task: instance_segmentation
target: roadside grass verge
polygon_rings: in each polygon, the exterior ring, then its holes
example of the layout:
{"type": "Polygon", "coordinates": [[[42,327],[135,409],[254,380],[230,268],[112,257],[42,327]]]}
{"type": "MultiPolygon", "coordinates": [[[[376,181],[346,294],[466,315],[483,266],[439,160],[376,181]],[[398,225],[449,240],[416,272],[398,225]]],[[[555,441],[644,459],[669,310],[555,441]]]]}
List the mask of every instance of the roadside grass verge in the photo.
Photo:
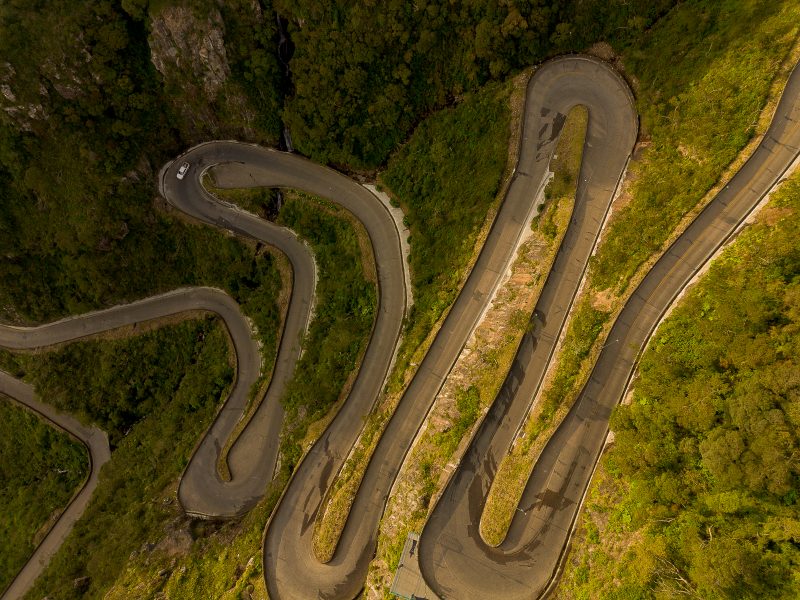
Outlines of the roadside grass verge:
{"type": "Polygon", "coordinates": [[[6,589],[61,513],[72,496],[88,475],[88,457],[85,447],[62,430],[58,429],[9,399],[0,396],[0,505],[4,508],[0,513],[0,592],[6,589]]]}
{"type": "MultiPolygon", "coordinates": [[[[568,114],[550,165],[553,175],[545,190],[545,196],[548,202],[573,206],[580,172],[589,114],[585,107],[579,106],[572,109],[568,114]]],[[[487,498],[480,524],[481,535],[488,544],[498,546],[505,537],[527,477],[520,476],[521,465],[504,459],[499,466],[487,498]]],[[[562,238],[570,217],[559,228],[553,217],[555,211],[545,211],[540,225],[543,235],[552,242],[557,237],[562,238]]],[[[586,338],[574,336],[565,340],[563,355],[573,362],[579,362],[589,349],[582,341],[586,338]]],[[[544,405],[551,417],[558,403],[558,389],[566,387],[570,382],[566,375],[544,405]]],[[[510,366],[510,361],[501,371],[502,376],[506,375],[510,366]]],[[[518,334],[521,340],[522,331],[518,334]]],[[[530,439],[527,434],[524,439],[530,439]]]]}
{"type": "Polygon", "coordinates": [[[368,417],[360,437],[329,492],[326,503],[315,524],[314,548],[317,558],[325,562],[332,557],[370,457],[411,375],[432,341],[435,331],[457,295],[492,221],[516,156],[508,160],[510,131],[518,126],[518,119],[512,120],[511,95],[519,104],[521,97],[517,88],[524,87],[526,77],[501,84],[491,84],[479,92],[468,96],[457,106],[436,113],[421,123],[409,140],[392,158],[380,181],[402,208],[410,231],[410,262],[414,304],[410,310],[395,364],[389,379],[385,396],[368,417]]]}
{"type": "Polygon", "coordinates": [[[735,171],[742,160],[740,153],[752,151],[757,141],[753,138],[767,129],[773,107],[798,56],[790,56],[796,46],[800,9],[795,3],[725,2],[712,6],[690,1],[675,8],[651,30],[639,47],[625,48],[623,58],[628,74],[638,79],[637,94],[646,144],[629,168],[629,178],[590,265],[587,282],[568,322],[561,349],[546,378],[543,390],[509,453],[500,466],[492,489],[502,506],[486,506],[494,526],[486,530],[488,541],[500,544],[540,451],[567,413],[589,375],[609,329],[624,300],[660,254],[735,171]],[[676,56],[669,69],[663,68],[664,55],[676,56]]]}
{"type": "Polygon", "coordinates": [[[283,473],[271,483],[264,499],[240,520],[222,522],[188,521],[178,508],[171,510],[160,533],[160,537],[152,549],[146,548],[130,557],[124,570],[104,596],[108,600],[127,600],[133,596],[144,599],[169,598],[217,598],[227,600],[250,598],[254,600],[266,600],[267,596],[262,571],[261,541],[264,528],[286,482],[285,473],[283,473]]]}
{"type": "Polygon", "coordinates": [[[198,321],[189,321],[124,340],[79,341],[47,354],[21,354],[16,357],[40,395],[62,410],[69,411],[107,430],[113,443],[112,459],[103,469],[91,503],[27,598],[41,598],[48,595],[65,599],[101,596],[122,570],[131,553],[140,551],[160,535],[164,519],[176,503],[167,489],[184,468],[199,436],[210,424],[233,379],[227,333],[214,317],[198,321]]]}
{"type": "Polygon", "coordinates": [[[235,204],[241,208],[258,216],[273,221],[277,218],[278,211],[278,198],[279,190],[275,188],[217,188],[213,168],[204,174],[201,182],[206,190],[223,200],[235,204]]]}
{"type": "Polygon", "coordinates": [[[302,192],[286,191],[277,222],[293,230],[309,242],[314,251],[318,272],[314,317],[304,344],[304,351],[283,400],[286,413],[283,435],[282,468],[291,472],[309,443],[305,438],[310,424],[330,415],[331,409],[348,394],[372,329],[377,303],[374,268],[366,268],[374,264],[370,247],[362,226],[345,210],[331,202],[302,192]]]}

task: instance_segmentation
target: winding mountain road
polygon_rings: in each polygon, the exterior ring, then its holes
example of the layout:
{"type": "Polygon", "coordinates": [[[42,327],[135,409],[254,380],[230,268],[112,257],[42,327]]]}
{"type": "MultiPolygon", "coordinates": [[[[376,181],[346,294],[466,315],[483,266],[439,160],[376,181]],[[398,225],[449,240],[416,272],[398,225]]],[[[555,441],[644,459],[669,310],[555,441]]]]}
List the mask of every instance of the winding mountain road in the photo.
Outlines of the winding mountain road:
{"type": "MultiPolygon", "coordinates": [[[[631,379],[640,354],[665,312],[695,275],[730,238],[767,193],[774,188],[800,153],[800,69],[794,68],[769,128],[753,155],[650,270],[621,311],[587,383],[566,418],[544,448],[533,470],[505,541],[497,549],[487,545],[478,534],[479,521],[498,461],[505,455],[532,399],[538,389],[552,350],[541,352],[553,342],[548,333],[527,334],[499,395],[423,529],[418,552],[420,569],[429,586],[442,598],[538,598],[548,590],[565,551],[584,494],[605,442],[611,410],[621,399],[631,379]]],[[[562,309],[552,303],[545,289],[536,310],[545,320],[545,333],[552,320],[561,320],[562,309]]],[[[589,157],[585,155],[581,178],[582,185],[595,171],[589,157]]],[[[550,279],[561,276],[557,267],[550,275],[550,279]]],[[[590,125],[596,114],[590,105],[590,125]]],[[[584,202],[580,186],[577,203],[584,202]]],[[[595,143],[588,138],[587,151],[595,143]]]]}
{"type": "Polygon", "coordinates": [[[293,288],[277,361],[267,393],[260,407],[229,452],[228,461],[232,481],[223,481],[217,470],[218,455],[239,420],[246,405],[249,386],[234,390],[221,413],[192,458],[180,482],[178,497],[186,512],[196,516],[221,518],[239,515],[250,509],[260,499],[272,477],[276,461],[283,415],[280,399],[292,375],[301,350],[301,339],[311,317],[315,279],[315,266],[309,250],[291,231],[230,205],[219,202],[202,187],[200,174],[213,166],[216,185],[222,188],[275,187],[299,189],[334,201],[352,213],[364,226],[372,244],[378,279],[378,308],[370,340],[348,400],[342,409],[357,425],[369,410],[383,385],[397,344],[406,308],[405,269],[398,229],[387,208],[368,190],[339,173],[296,156],[236,142],[211,142],[194,148],[172,163],[161,176],[161,191],[171,204],[201,221],[278,247],[289,257],[293,271],[293,288]],[[192,164],[191,176],[182,181],[173,176],[182,160],[192,164]]]}
{"type": "MultiPolygon", "coordinates": [[[[0,326],[0,347],[15,350],[42,348],[90,336],[129,325],[190,311],[212,312],[223,318],[236,353],[236,379],[229,396],[191,458],[178,486],[178,498],[187,514],[208,518],[226,518],[244,514],[261,498],[274,472],[283,413],[279,400],[300,356],[302,338],[312,317],[316,269],[311,251],[294,233],[216,199],[201,186],[201,174],[213,166],[219,187],[263,186],[296,188],[325,197],[347,208],[363,224],[371,240],[377,266],[379,302],[373,333],[351,396],[359,393],[362,410],[366,413],[383,384],[394,353],[406,307],[405,264],[401,250],[399,231],[389,211],[371,192],[341,174],[301,158],[247,144],[223,141],[204,144],[192,149],[164,168],[159,177],[160,191],[171,204],[197,220],[276,246],[288,256],[293,268],[293,286],[276,363],[265,398],[228,453],[231,481],[221,479],[217,466],[220,451],[246,409],[249,391],[263,371],[259,349],[248,321],[235,301],[223,292],[209,288],[182,289],[135,302],[35,327],[0,326]],[[191,161],[192,173],[180,181],[175,176],[180,162],[191,161]]],[[[86,505],[97,481],[97,473],[109,454],[96,446],[96,432],[89,433],[73,419],[53,412],[49,418],[81,439],[89,448],[93,466],[88,483],[46,538],[36,556],[29,561],[2,598],[19,598],[30,586],[57,549],[86,505]]],[[[43,412],[30,387],[0,371],[0,390],[28,407],[43,412]]]]}
{"type": "Polygon", "coordinates": [[[555,305],[562,321],[567,313],[585,265],[636,138],[637,120],[631,93],[622,79],[604,63],[586,56],[556,59],[541,66],[530,81],[525,108],[523,137],[519,159],[510,187],[475,265],[462,290],[381,437],[364,476],[333,559],[328,564],[319,564],[312,551],[313,526],[324,494],[359,432],[342,432],[345,423],[339,414],[299,467],[267,527],[264,545],[264,572],[270,599],[321,598],[354,598],[363,587],[369,562],[375,551],[379,523],[390,490],[416,434],[451,369],[513,257],[517,243],[535,211],[540,193],[548,179],[548,166],[568,109],[581,102],[591,108],[581,188],[583,194],[576,206],[576,224],[571,225],[556,264],[559,273],[550,279],[564,285],[553,291],[555,305]]]}
{"type": "MultiPolygon", "coordinates": [[[[620,314],[586,388],[541,455],[505,542],[499,548],[489,548],[478,535],[479,518],[497,464],[506,452],[549,363],[638,133],[633,98],[626,84],[606,63],[575,55],[543,63],[528,85],[520,156],[509,189],[474,268],[384,432],[371,459],[333,559],[324,565],[315,560],[312,549],[313,526],[327,491],[360,433],[365,416],[383,388],[406,310],[405,268],[397,228],[386,208],[368,191],[341,174],[298,157],[236,142],[212,142],[193,148],[161,170],[160,190],[170,203],[195,219],[279,247],[293,264],[293,287],[275,368],[265,399],[228,454],[231,481],[223,481],[217,470],[218,454],[245,411],[249,389],[264,370],[250,326],[230,296],[209,288],[183,289],[133,303],[32,328],[0,326],[0,347],[37,348],[84,337],[126,325],[189,310],[211,311],[223,317],[238,356],[236,381],[229,397],[193,455],[179,484],[178,497],[187,514],[221,519],[242,514],[257,502],[273,474],[283,415],[279,401],[301,352],[301,339],[313,314],[315,266],[311,252],[293,233],[209,196],[200,183],[201,173],[213,167],[218,187],[286,187],[304,190],[341,204],[364,224],[372,244],[378,277],[379,305],[369,344],[348,400],[296,470],[265,530],[263,566],[270,599],[354,598],[363,587],[388,494],[421,424],[508,266],[546,183],[548,166],[567,112],[577,103],[589,107],[589,123],[573,218],[537,305],[536,318],[541,324],[525,337],[504,386],[433,511],[419,541],[420,568],[431,588],[444,598],[534,598],[545,592],[559,565],[584,493],[607,434],[609,414],[628,384],[639,354],[667,307],[800,154],[800,73],[793,72],[768,133],[750,160],[654,266],[620,314]],[[183,160],[193,165],[184,181],[174,177],[183,160]]],[[[9,376],[0,375],[0,390],[39,410],[31,390],[9,376]]],[[[93,449],[91,482],[109,453],[93,449]]],[[[16,598],[35,575],[35,565],[11,596],[16,598]]],[[[66,534],[62,527],[50,543],[51,554],[66,534]]],[[[84,439],[99,435],[83,430],[84,439]]]]}

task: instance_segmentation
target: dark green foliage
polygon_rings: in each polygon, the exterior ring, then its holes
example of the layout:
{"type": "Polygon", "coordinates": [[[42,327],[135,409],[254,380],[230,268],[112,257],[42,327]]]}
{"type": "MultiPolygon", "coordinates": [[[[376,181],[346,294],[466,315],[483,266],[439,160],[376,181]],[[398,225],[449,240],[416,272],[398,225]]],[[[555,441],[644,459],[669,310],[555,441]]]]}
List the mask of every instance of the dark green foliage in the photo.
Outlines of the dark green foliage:
{"type": "Polygon", "coordinates": [[[88,472],[88,457],[85,448],[62,431],[4,398],[0,398],[0,507],[0,591],[4,590],[34,551],[36,534],[54,511],[62,510],[88,472]]]}
{"type": "MultiPolygon", "coordinates": [[[[442,454],[448,456],[454,452],[464,436],[475,422],[479,415],[481,406],[479,389],[473,385],[468,388],[459,390],[456,396],[456,407],[458,411],[458,416],[450,428],[444,432],[438,433],[436,442],[441,448],[442,454]]],[[[432,479],[429,473],[422,473],[426,480],[432,479]]]]}
{"type": "Polygon", "coordinates": [[[239,0],[234,2],[230,1],[221,4],[220,8],[225,25],[225,46],[234,79],[241,84],[255,112],[256,128],[274,141],[278,139],[281,133],[282,90],[286,84],[276,54],[278,40],[276,22],[269,2],[264,3],[261,18],[257,18],[252,6],[256,3],[249,0],[239,0]]]}
{"type": "MultiPolygon", "coordinates": [[[[609,314],[594,307],[585,299],[576,309],[573,318],[565,336],[559,364],[552,382],[544,394],[541,416],[537,425],[543,429],[550,421],[555,412],[569,395],[580,373],[580,369],[592,348],[609,314]]],[[[531,435],[531,442],[535,435],[531,435]]]]}
{"type": "Polygon", "coordinates": [[[382,178],[403,205],[412,237],[410,260],[414,299],[405,336],[411,352],[421,343],[433,325],[454,300],[468,263],[473,254],[478,233],[496,197],[506,163],[510,114],[508,103],[510,86],[491,85],[480,92],[469,96],[454,108],[442,111],[425,120],[410,139],[392,159],[382,178]]]}
{"type": "MultiPolygon", "coordinates": [[[[184,380],[186,372],[196,359],[197,350],[187,352],[187,348],[201,344],[210,326],[201,327],[190,323],[175,328],[176,334],[168,338],[163,332],[150,333],[128,339],[99,343],[90,341],[73,343],[58,351],[40,356],[26,356],[28,379],[34,383],[40,396],[59,409],[82,417],[95,423],[108,433],[112,448],[117,446],[134,424],[154,413],[157,407],[168,404],[184,380]]],[[[228,381],[222,380],[207,392],[216,396],[228,381]]],[[[193,412],[199,408],[190,400],[188,404],[189,411],[193,412]]],[[[200,396],[198,402],[206,397],[200,396]]]]}
{"type": "Polygon", "coordinates": [[[403,1],[354,3],[337,0],[305,0],[289,2],[277,0],[274,7],[289,20],[296,49],[292,64],[294,94],[287,103],[284,116],[299,149],[319,161],[366,167],[379,166],[424,114],[448,104],[459,95],[558,52],[581,50],[592,42],[609,37],[627,39],[638,35],[675,2],[671,0],[570,1],[516,0],[500,3],[469,0],[429,0],[411,3],[403,1]]]}
{"type": "Polygon", "coordinates": [[[631,526],[645,531],[645,550],[659,557],[650,576],[651,588],[678,589],[677,574],[702,598],[788,598],[800,595],[796,574],[800,568],[800,521],[798,509],[800,470],[796,458],[800,450],[800,281],[800,180],[796,177],[782,188],[771,210],[773,225],[761,224],[744,233],[663,326],[642,359],[633,402],[616,410],[612,423],[617,442],[607,462],[617,476],[632,480],[626,503],[630,506],[631,526]]]}
{"type": "Polygon", "coordinates": [[[286,427],[288,434],[284,447],[287,456],[282,465],[290,470],[301,455],[298,444],[305,434],[308,424],[324,416],[338,399],[346,382],[365,346],[373,324],[377,302],[375,284],[365,278],[357,235],[353,225],[341,216],[342,210],[327,202],[304,194],[288,194],[277,221],[293,230],[311,243],[318,266],[315,312],[308,335],[304,343],[304,352],[283,400],[287,412],[286,427]]]}
{"type": "Polygon", "coordinates": [[[174,517],[174,509],[161,500],[165,490],[180,474],[201,434],[209,425],[233,378],[233,371],[228,363],[228,343],[224,332],[214,319],[183,323],[127,340],[77,343],[60,350],[41,365],[31,363],[30,372],[40,395],[59,398],[59,404],[69,410],[84,414],[94,422],[111,424],[118,441],[110,463],[105,466],[90,505],[42,577],[27,597],[37,599],[47,595],[61,599],[100,598],[121,572],[131,552],[162,536],[164,521],[174,517]],[[55,365],[73,363],[80,356],[84,372],[104,375],[100,377],[85,377],[55,365]],[[91,579],[88,590],[82,594],[73,584],[73,579],[89,575],[91,579]],[[126,420],[119,424],[108,415],[124,414],[126,420]],[[104,397],[109,407],[98,406],[97,399],[104,397]],[[121,410],[117,412],[110,408],[119,401],[121,410]],[[117,370],[109,373],[109,365],[114,365],[117,370]],[[147,389],[147,399],[140,396],[147,389]]]}
{"type": "MultiPolygon", "coordinates": [[[[42,108],[31,118],[27,109],[0,111],[0,301],[5,320],[44,321],[146,296],[183,285],[210,284],[230,291],[256,321],[267,348],[274,348],[278,314],[273,300],[280,284],[271,259],[205,227],[185,226],[155,210],[152,199],[155,193],[153,171],[179,148],[178,134],[170,129],[170,112],[162,99],[158,77],[150,62],[145,23],[131,17],[113,2],[76,3],[63,0],[53,3],[5,2],[0,13],[0,56],[9,63],[0,76],[15,96],[14,105],[42,108]]],[[[245,61],[246,47],[235,51],[236,61],[245,61]]],[[[234,68],[245,78],[246,66],[234,68]]],[[[0,96],[4,108],[12,103],[0,96]]]]}

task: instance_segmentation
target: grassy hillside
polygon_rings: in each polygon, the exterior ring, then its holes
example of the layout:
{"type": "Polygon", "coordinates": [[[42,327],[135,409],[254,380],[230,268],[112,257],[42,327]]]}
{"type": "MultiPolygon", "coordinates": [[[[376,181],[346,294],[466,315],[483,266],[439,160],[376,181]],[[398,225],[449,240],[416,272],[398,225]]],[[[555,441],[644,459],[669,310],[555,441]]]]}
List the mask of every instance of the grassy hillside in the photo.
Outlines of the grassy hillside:
{"type": "MultiPolygon", "coordinates": [[[[538,453],[567,412],[589,374],[612,318],[655,257],[674,235],[675,230],[710,200],[712,187],[735,170],[729,168],[754,135],[767,127],[770,116],[768,102],[774,103],[797,57],[787,60],[797,41],[800,7],[794,2],[729,2],[723,7],[693,0],[675,8],[647,33],[641,46],[625,48],[623,58],[627,74],[635,80],[644,142],[630,166],[628,180],[590,266],[587,283],[573,311],[555,369],[512,451],[499,467],[501,485],[519,494],[538,453]],[[664,68],[663,55],[675,55],[669,68],[664,68]],[[746,22],[748,34],[741,33],[746,22]]],[[[506,519],[516,502],[510,499],[506,519]]]]}
{"type": "Polygon", "coordinates": [[[88,457],[85,448],[62,431],[53,427],[33,414],[4,398],[0,398],[0,505],[4,508],[0,513],[0,590],[5,589],[19,570],[25,563],[52,522],[52,517],[61,511],[88,474],[88,457]]]}
{"type": "Polygon", "coordinates": [[[200,435],[208,426],[232,381],[233,370],[229,364],[229,350],[226,334],[214,318],[181,323],[127,340],[77,342],[44,357],[24,355],[21,362],[41,397],[50,398],[61,408],[78,414],[109,429],[110,436],[115,442],[111,460],[102,470],[100,481],[89,506],[41,578],[27,597],[40,598],[48,594],[62,599],[102,597],[103,591],[118,575],[129,556],[160,536],[165,523],[176,511],[173,483],[184,467],[200,435]],[[74,585],[74,579],[89,577],[81,585],[74,585]],[[80,376],[79,373],[94,373],[100,377],[80,376]],[[81,364],[80,371],[68,366],[81,364]]]}
{"type": "MultiPolygon", "coordinates": [[[[554,174],[545,189],[545,197],[549,205],[542,215],[538,217],[536,225],[548,241],[553,251],[557,249],[566,230],[564,221],[568,224],[572,214],[580,171],[589,116],[588,110],[581,105],[572,109],[567,115],[555,150],[548,168],[554,174]],[[558,212],[549,206],[569,206],[567,218],[557,221],[558,212]]],[[[529,465],[524,461],[517,461],[502,471],[498,471],[487,498],[480,525],[481,536],[490,544],[496,546],[505,538],[522,491],[519,487],[523,487],[528,477],[519,471],[526,471],[529,465]]],[[[503,381],[511,365],[510,360],[499,369],[503,375],[503,381]]],[[[567,340],[566,344],[573,348],[579,344],[579,340],[567,340]]],[[[530,326],[527,319],[520,331],[520,339],[524,329],[530,326]]],[[[494,399],[502,384],[501,380],[493,394],[494,399]]],[[[515,349],[520,343],[516,340],[515,349]]]]}
{"type": "Polygon", "coordinates": [[[800,448],[800,258],[796,241],[800,232],[800,176],[795,175],[775,196],[754,225],[730,247],[662,325],[642,359],[631,405],[619,407],[611,420],[616,442],[601,462],[601,476],[593,483],[575,549],[571,552],[559,595],[563,598],[662,598],[682,595],[712,599],[787,598],[800,596],[800,520],[798,514],[800,471],[796,458],[800,448]]]}
{"type": "Polygon", "coordinates": [[[282,466],[288,475],[302,454],[301,446],[310,424],[326,416],[337,402],[346,395],[343,391],[362,355],[373,324],[377,302],[376,276],[369,238],[362,225],[348,212],[330,201],[298,191],[284,189],[282,207],[276,215],[276,195],[274,190],[224,190],[211,187],[216,194],[264,216],[272,215],[278,224],[288,227],[310,243],[318,269],[314,314],[304,346],[304,351],[286,394],[282,401],[287,412],[286,419],[282,466]]]}
{"type": "Polygon", "coordinates": [[[370,568],[368,586],[382,590],[388,599],[388,586],[393,579],[408,532],[421,532],[430,508],[440,492],[446,477],[459,461],[474,427],[494,400],[516,353],[520,341],[529,326],[529,319],[572,215],[575,186],[581,159],[588,112],[579,106],[570,111],[563,126],[555,157],[550,166],[555,175],[545,190],[546,203],[540,213],[533,218],[531,229],[520,246],[507,279],[499,285],[495,298],[484,319],[466,345],[466,351],[458,361],[438,396],[425,427],[417,439],[394,487],[395,492],[389,501],[379,537],[377,555],[370,568]]]}
{"type": "Polygon", "coordinates": [[[797,38],[800,9],[795,2],[782,1],[772,2],[729,0],[721,2],[705,2],[694,0],[677,7],[646,36],[643,44],[622,49],[625,67],[636,79],[643,133],[650,144],[644,160],[633,165],[632,201],[616,214],[604,242],[592,264],[592,284],[598,290],[609,288],[615,293],[623,292],[636,269],[654,252],[659,249],[669,233],[717,181],[722,173],[755,134],[760,112],[783,60],[797,38]],[[667,70],[662,59],[668,52],[673,57],[667,70]]]}

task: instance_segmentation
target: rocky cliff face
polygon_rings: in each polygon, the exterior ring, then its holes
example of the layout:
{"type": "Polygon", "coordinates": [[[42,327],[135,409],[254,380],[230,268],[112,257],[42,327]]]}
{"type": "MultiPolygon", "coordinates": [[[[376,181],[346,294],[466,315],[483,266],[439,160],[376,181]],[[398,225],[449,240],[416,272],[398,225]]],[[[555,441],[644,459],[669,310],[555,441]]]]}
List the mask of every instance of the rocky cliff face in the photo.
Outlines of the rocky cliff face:
{"type": "Polygon", "coordinates": [[[214,9],[204,18],[198,17],[188,7],[175,6],[166,8],[153,18],[149,42],[153,64],[166,80],[175,83],[194,86],[198,84],[207,100],[212,101],[216,100],[221,88],[230,76],[230,71],[224,41],[224,23],[218,10],[214,9]]]}
{"type": "Polygon", "coordinates": [[[163,77],[166,97],[173,105],[180,120],[179,126],[188,140],[193,142],[212,137],[226,136],[251,137],[254,113],[240,87],[231,80],[231,69],[225,43],[225,24],[219,10],[214,7],[201,13],[187,6],[169,6],[152,17],[149,41],[152,63],[163,77]]]}
{"type": "Polygon", "coordinates": [[[27,103],[19,99],[13,88],[14,78],[16,74],[15,70],[9,62],[0,63],[0,105],[3,111],[10,116],[22,130],[30,130],[32,121],[36,119],[41,119],[45,117],[43,106],[39,103],[27,103]]]}

